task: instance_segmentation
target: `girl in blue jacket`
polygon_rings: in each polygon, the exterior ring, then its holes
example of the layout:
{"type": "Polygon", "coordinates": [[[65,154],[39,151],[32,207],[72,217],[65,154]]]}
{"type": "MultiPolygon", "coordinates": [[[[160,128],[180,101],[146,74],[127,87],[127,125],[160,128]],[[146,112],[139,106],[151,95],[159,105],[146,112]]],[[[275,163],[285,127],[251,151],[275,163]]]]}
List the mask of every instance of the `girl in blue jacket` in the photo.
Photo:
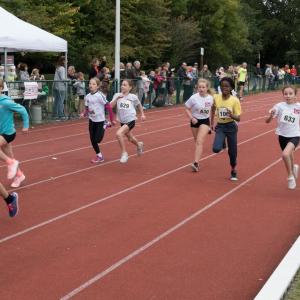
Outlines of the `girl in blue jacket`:
{"type": "Polygon", "coordinates": [[[21,182],[25,180],[25,176],[19,167],[19,162],[14,158],[11,143],[16,137],[16,132],[14,124],[14,111],[20,114],[22,118],[23,122],[23,132],[28,132],[29,124],[29,118],[26,109],[21,105],[16,103],[10,98],[2,93],[4,86],[3,80],[0,80],[0,144],[0,159],[6,162],[8,168],[7,179],[13,179],[11,186],[14,187],[20,187],[21,182]]]}

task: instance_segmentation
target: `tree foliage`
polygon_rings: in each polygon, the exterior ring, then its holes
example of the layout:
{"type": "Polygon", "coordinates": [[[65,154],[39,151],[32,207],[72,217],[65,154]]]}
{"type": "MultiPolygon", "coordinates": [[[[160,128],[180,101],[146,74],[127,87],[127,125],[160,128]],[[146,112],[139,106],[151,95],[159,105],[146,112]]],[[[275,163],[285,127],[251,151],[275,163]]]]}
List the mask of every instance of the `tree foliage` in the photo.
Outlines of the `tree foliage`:
{"type": "MultiPolygon", "coordinates": [[[[223,65],[245,61],[256,63],[259,52],[265,63],[276,63],[297,62],[300,58],[300,0],[151,0],[121,0],[121,59],[125,62],[139,59],[146,68],[153,67],[164,61],[169,61],[174,65],[178,65],[183,61],[190,63],[198,61],[200,56],[199,51],[201,47],[205,48],[205,56],[204,60],[212,66],[223,65]]],[[[80,69],[85,70],[93,57],[106,56],[110,66],[114,61],[115,19],[115,1],[109,0],[77,0],[69,1],[47,0],[0,0],[0,5],[20,18],[68,40],[69,48],[69,61],[80,69]]],[[[44,63],[48,60],[54,61],[50,54],[38,54],[33,56],[44,63]]],[[[23,59],[31,59],[32,55],[27,54],[23,59]]]]}

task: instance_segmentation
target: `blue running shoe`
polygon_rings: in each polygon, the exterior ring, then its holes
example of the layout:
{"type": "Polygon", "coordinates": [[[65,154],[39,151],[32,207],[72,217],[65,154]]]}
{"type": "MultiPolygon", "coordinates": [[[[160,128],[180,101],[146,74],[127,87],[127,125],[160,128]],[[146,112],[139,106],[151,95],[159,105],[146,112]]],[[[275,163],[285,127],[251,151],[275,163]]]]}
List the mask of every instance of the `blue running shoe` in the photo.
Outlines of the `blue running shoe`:
{"type": "Polygon", "coordinates": [[[12,218],[16,216],[18,213],[19,208],[18,205],[18,194],[15,192],[14,192],[11,194],[14,199],[11,203],[7,205],[8,207],[9,212],[9,216],[12,218]]]}

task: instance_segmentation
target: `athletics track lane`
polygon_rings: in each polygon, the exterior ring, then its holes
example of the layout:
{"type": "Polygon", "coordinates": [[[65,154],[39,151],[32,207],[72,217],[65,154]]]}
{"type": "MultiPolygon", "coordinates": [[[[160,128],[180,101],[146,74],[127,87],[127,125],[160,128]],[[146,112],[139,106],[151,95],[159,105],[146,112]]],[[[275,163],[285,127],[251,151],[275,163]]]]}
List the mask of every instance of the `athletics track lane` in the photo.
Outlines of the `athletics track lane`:
{"type": "MultiPolygon", "coordinates": [[[[64,226],[63,235],[59,238],[56,231],[60,228],[56,228],[56,230],[51,229],[48,233],[45,227],[40,233],[39,229],[34,236],[30,236],[30,240],[26,241],[27,240],[26,236],[7,243],[14,243],[18,244],[22,241],[22,246],[23,250],[30,249],[28,253],[32,253],[26,255],[26,251],[19,254],[20,258],[24,255],[25,257],[29,256],[30,258],[33,253],[37,253],[38,254],[37,258],[36,256],[37,262],[33,262],[35,267],[32,273],[32,277],[27,279],[30,281],[35,278],[42,277],[41,271],[39,265],[39,264],[45,255],[47,258],[47,264],[53,265],[45,268],[53,269],[55,262],[59,263],[60,260],[58,252],[65,247],[60,244],[62,243],[56,242],[61,239],[69,242],[73,239],[68,237],[71,235],[75,240],[78,233],[74,232],[74,227],[81,225],[83,226],[83,231],[82,236],[88,236],[85,238],[93,238],[94,235],[90,236],[90,232],[94,226],[105,232],[101,232],[101,237],[97,237],[97,239],[101,238],[99,242],[101,255],[103,250],[101,249],[105,249],[104,245],[109,248],[106,250],[106,254],[110,259],[110,256],[118,256],[118,255],[110,253],[111,250],[109,246],[110,244],[105,242],[106,237],[112,244],[115,243],[113,246],[118,247],[120,252],[119,256],[123,256],[124,249],[120,247],[120,241],[121,237],[123,242],[121,244],[125,246],[129,241],[138,245],[126,245],[130,248],[134,248],[134,246],[138,246],[139,241],[130,241],[135,239],[135,236],[128,235],[127,229],[127,225],[121,221],[132,223],[132,225],[128,224],[128,229],[136,235],[140,236],[139,238],[143,241],[152,236],[156,233],[170,225],[182,218],[184,215],[193,211],[199,203],[187,202],[178,202],[186,205],[184,212],[181,212],[182,207],[173,207],[176,201],[169,203],[169,201],[175,199],[168,199],[167,197],[161,198],[161,193],[165,191],[167,194],[171,189],[176,196],[177,201],[182,200],[182,195],[183,194],[178,193],[183,191],[177,186],[174,186],[174,182],[178,182],[178,175],[175,174],[175,179],[171,176],[165,179],[161,182],[155,183],[155,187],[158,184],[158,187],[149,189],[148,186],[148,193],[151,191],[151,193],[155,192],[155,195],[145,193],[146,199],[141,199],[141,197],[138,197],[139,199],[130,198],[124,195],[125,200],[118,200],[103,204],[101,210],[104,216],[98,216],[98,210],[91,214],[95,216],[93,217],[85,212],[84,212],[82,217],[85,220],[79,220],[74,214],[74,220],[68,220],[66,224],[64,223],[57,226],[55,223],[55,227],[59,227],[64,226]],[[149,218],[148,213],[152,213],[152,222],[156,221],[155,216],[159,210],[159,219],[162,223],[160,226],[156,225],[156,222],[153,225],[151,222],[151,218],[147,220],[149,218]],[[138,219],[136,222],[140,222],[142,221],[147,223],[147,226],[141,227],[135,223],[135,220],[131,220],[139,216],[143,219],[142,220],[138,219]],[[47,249],[42,255],[43,249],[36,249],[46,244],[47,244],[51,241],[50,245],[47,246],[51,249],[47,249]],[[34,247],[34,242],[42,244],[34,247]],[[155,202],[158,206],[154,206],[153,200],[157,200],[155,202]],[[125,209],[128,210],[128,214],[125,215],[125,209]],[[119,232],[120,236],[114,233],[115,231],[119,232]],[[108,209],[108,211],[102,211],[104,205],[105,210],[108,209]],[[107,228],[110,224],[111,226],[116,228],[107,228]],[[150,229],[148,226],[148,222],[151,223],[150,229]],[[158,209],[163,203],[162,209],[158,209]],[[86,230],[85,226],[89,226],[88,230],[86,230]],[[120,234],[120,226],[122,226],[122,230],[120,234]],[[138,232],[135,232],[136,228],[139,228],[138,232]],[[104,224],[105,228],[101,229],[104,224]],[[38,235],[38,231],[42,236],[38,235]],[[169,214],[165,215],[166,211],[169,214]],[[98,227],[98,222],[101,222],[98,227]],[[105,240],[102,240],[103,235],[105,240]],[[103,248],[101,243],[104,243],[103,248]],[[121,207],[118,206],[122,203],[121,207]],[[130,220],[127,220],[128,217],[130,220]],[[179,200],[177,198],[181,198],[179,200]],[[142,211],[142,215],[140,215],[142,211]],[[121,222],[117,222],[117,220],[121,222]]],[[[227,157],[224,153],[210,160],[204,161],[205,165],[209,162],[214,165],[214,164],[219,162],[221,167],[226,167],[217,177],[215,182],[208,182],[208,188],[211,183],[214,187],[216,183],[222,182],[221,186],[225,189],[232,185],[224,180],[228,175],[227,161],[227,157]]],[[[193,181],[198,174],[191,174],[185,168],[182,172],[178,172],[181,174],[180,179],[184,185],[189,183],[191,184],[190,188],[192,189],[197,184],[198,180],[193,181]],[[188,176],[189,181],[187,182],[185,176],[188,176]],[[193,182],[190,182],[191,178],[193,182]],[[194,177],[189,177],[192,175],[194,177]]],[[[185,159],[189,163],[189,155],[191,155],[193,151],[188,151],[193,149],[191,144],[187,144],[182,148],[177,149],[184,152],[181,153],[186,153],[185,159]]],[[[82,241],[84,245],[83,249],[73,250],[82,257],[82,253],[86,253],[89,248],[93,248],[91,244],[82,241]]],[[[41,288],[48,285],[46,283],[49,279],[48,275],[52,280],[53,278],[57,279],[55,273],[48,272],[45,269],[45,276],[42,276],[45,281],[45,286],[42,283],[41,288]]],[[[135,160],[131,159],[135,163],[130,166],[133,168],[140,167],[138,168],[143,168],[144,163],[140,160],[135,160]]],[[[94,252],[92,251],[91,256],[95,255],[95,259],[102,259],[99,256],[99,249],[97,244],[94,252]]],[[[81,277],[76,283],[72,282],[75,278],[70,278],[66,275],[68,279],[71,279],[70,289],[81,283],[81,277]]],[[[62,274],[60,269],[64,270],[68,273],[68,270],[64,264],[66,263],[63,260],[61,267],[56,270],[58,274],[62,274]]],[[[86,266],[88,268],[89,264],[94,264],[95,261],[89,256],[81,259],[86,260],[87,258],[88,262],[86,266]]],[[[100,265],[94,265],[95,270],[88,273],[94,274],[98,272],[101,267],[100,265]]],[[[74,257],[72,261],[75,265],[72,267],[76,269],[76,265],[78,265],[78,258],[74,257]]],[[[215,170],[214,170],[213,174],[207,174],[207,177],[210,178],[216,177],[215,170]]],[[[209,197],[214,196],[210,194],[214,191],[209,191],[207,197],[206,201],[210,201],[209,197]]],[[[66,256],[63,257],[64,260],[70,256],[66,247],[66,256]]],[[[55,295],[48,292],[49,299],[55,295]]],[[[24,279],[21,270],[18,270],[20,274],[20,277],[24,279]]],[[[178,163],[176,158],[175,160],[173,156],[173,164],[178,163]]],[[[254,156],[257,146],[253,149],[252,153],[254,156]]],[[[24,271],[26,272],[26,269],[30,269],[31,265],[30,263],[24,271]]],[[[135,175],[130,172],[125,174],[131,176],[135,175]]],[[[107,263],[106,258],[103,258],[103,264],[107,263]]],[[[242,148],[245,146],[240,146],[241,152],[240,156],[242,157],[242,148]]],[[[88,270],[81,269],[80,272],[83,273],[88,270]]],[[[266,148],[268,147],[268,143],[262,146],[266,148]]],[[[147,163],[147,168],[151,169],[151,163],[149,166],[147,163]]],[[[242,130],[241,128],[240,137],[240,141],[242,136],[242,130]]],[[[66,288],[65,282],[62,281],[64,288],[66,288]]],[[[241,176],[245,176],[248,174],[244,174],[240,173],[241,176]]],[[[274,137],[271,133],[270,135],[274,141],[274,137]]],[[[274,143],[274,150],[277,145],[278,144],[274,143]]],[[[76,248],[78,241],[74,243],[76,248]]],[[[91,292],[96,286],[91,288],[91,292]]],[[[165,161],[164,156],[162,161],[166,162],[165,161]]],[[[241,172],[243,172],[242,169],[242,164],[241,167],[241,172]]],[[[223,192],[221,188],[219,192],[223,192]]],[[[78,274],[74,277],[78,278],[78,274]]],[[[30,287],[30,283],[28,283],[28,287],[30,287]]],[[[73,249],[72,246],[69,250],[73,249]]],[[[201,202],[200,204],[206,204],[201,202]]],[[[108,297],[103,299],[109,299],[108,297]]],[[[254,147],[256,145],[253,143],[254,147]]],[[[114,171],[118,170],[116,168],[114,171]]],[[[83,267],[85,264],[83,262],[83,267]]],[[[264,127],[266,129],[264,124],[263,128],[264,127]]],[[[73,219],[73,216],[70,218],[73,219]]],[[[139,193],[138,191],[137,197],[139,193]]],[[[92,276],[88,274],[88,276],[92,276]]]]}

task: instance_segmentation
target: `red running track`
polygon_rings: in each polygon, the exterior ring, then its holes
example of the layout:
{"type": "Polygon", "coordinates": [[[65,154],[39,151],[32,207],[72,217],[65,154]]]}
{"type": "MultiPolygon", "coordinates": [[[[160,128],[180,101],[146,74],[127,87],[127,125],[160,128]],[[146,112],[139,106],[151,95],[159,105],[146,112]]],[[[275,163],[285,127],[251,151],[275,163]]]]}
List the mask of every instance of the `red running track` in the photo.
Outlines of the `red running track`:
{"type": "MultiPolygon", "coordinates": [[[[239,141],[238,172],[240,180],[235,183],[228,180],[230,170],[226,152],[216,155],[211,153],[212,135],[207,137],[200,173],[191,173],[189,166],[193,158],[194,146],[183,107],[146,111],[147,121],[139,124],[133,131],[145,144],[145,154],[136,158],[134,146],[128,145],[130,156],[128,164],[122,166],[119,162],[120,151],[114,136],[116,128],[108,130],[101,147],[106,159],[105,163],[95,166],[88,162],[94,154],[89,144],[86,120],[42,126],[31,131],[29,135],[19,135],[14,146],[16,157],[22,161],[21,166],[27,174],[26,184],[19,189],[21,210],[16,219],[8,219],[4,203],[0,212],[0,264],[2,272],[0,279],[0,299],[166,299],[237,300],[252,299],[262,286],[299,234],[300,225],[299,214],[300,210],[299,189],[287,190],[285,169],[280,159],[280,152],[274,132],[275,123],[271,125],[264,124],[264,116],[270,107],[281,99],[279,92],[246,97],[242,105],[244,113],[239,128],[239,141]]],[[[0,167],[1,180],[8,185],[5,177],[6,171],[2,163],[0,167]]],[[[300,159],[296,151],[296,161],[300,159]]]]}

